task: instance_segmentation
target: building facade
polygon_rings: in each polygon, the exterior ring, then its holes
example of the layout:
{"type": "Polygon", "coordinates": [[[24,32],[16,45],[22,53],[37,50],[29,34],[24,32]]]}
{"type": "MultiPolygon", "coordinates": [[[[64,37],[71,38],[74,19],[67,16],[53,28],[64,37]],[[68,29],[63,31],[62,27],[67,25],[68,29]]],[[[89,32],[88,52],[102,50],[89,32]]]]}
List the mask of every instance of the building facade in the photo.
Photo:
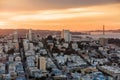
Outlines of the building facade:
{"type": "Polygon", "coordinates": [[[61,38],[63,38],[66,42],[70,42],[72,39],[72,38],[71,34],[69,30],[63,30],[61,33],[61,38]]]}

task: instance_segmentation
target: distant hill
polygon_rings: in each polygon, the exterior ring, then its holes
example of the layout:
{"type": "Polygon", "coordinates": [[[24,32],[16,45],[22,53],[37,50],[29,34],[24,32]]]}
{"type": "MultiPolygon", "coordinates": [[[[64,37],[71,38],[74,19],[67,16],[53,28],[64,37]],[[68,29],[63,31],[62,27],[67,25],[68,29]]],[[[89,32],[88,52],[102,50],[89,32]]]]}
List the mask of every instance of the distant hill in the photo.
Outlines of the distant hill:
{"type": "MultiPolygon", "coordinates": [[[[28,33],[28,29],[0,29],[0,35],[6,35],[11,34],[15,31],[17,31],[19,35],[26,35],[24,34],[28,33]]],[[[34,30],[32,31],[36,34],[42,35],[40,36],[53,35],[53,34],[60,35],[61,33],[61,31],[57,31],[49,30],[34,30]]],[[[86,33],[76,32],[70,32],[74,35],[77,35],[84,34],[86,33]]]]}
{"type": "MultiPolygon", "coordinates": [[[[116,30],[105,30],[105,32],[111,32],[116,33],[120,33],[120,29],[116,30]]],[[[90,32],[103,32],[103,30],[95,30],[93,31],[87,31],[90,32]]]]}
{"type": "MultiPolygon", "coordinates": [[[[11,34],[15,31],[17,30],[18,34],[21,35],[26,35],[24,34],[28,33],[28,29],[0,29],[0,35],[6,35],[11,34]]],[[[47,30],[34,30],[32,31],[36,34],[42,35],[40,36],[53,35],[53,34],[60,35],[61,33],[61,31],[47,30]]],[[[84,33],[82,32],[70,32],[74,35],[87,34],[87,33],[92,32],[102,32],[102,30],[95,30],[93,31],[88,31],[84,33]]],[[[116,33],[120,33],[120,29],[116,30],[107,30],[104,32],[111,32],[116,33]]]]}
{"type": "MultiPolygon", "coordinates": [[[[0,35],[6,35],[11,34],[15,31],[17,31],[19,35],[26,35],[24,34],[28,33],[28,29],[0,29],[0,35]]],[[[60,32],[61,31],[56,31],[42,30],[33,30],[34,33],[39,34],[43,36],[49,34],[50,35],[55,34],[59,34],[60,32]]]]}

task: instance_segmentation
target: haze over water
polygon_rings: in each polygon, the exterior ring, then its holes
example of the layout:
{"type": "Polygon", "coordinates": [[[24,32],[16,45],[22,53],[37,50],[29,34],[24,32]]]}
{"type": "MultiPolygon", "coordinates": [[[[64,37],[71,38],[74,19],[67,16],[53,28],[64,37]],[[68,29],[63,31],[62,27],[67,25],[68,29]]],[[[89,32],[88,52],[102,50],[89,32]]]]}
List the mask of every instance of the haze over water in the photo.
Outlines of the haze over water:
{"type": "Polygon", "coordinates": [[[106,31],[104,36],[102,32],[92,32],[91,35],[82,35],[80,36],[86,37],[87,36],[91,37],[95,39],[104,38],[119,38],[120,40],[120,33],[107,32],[106,31]]]}

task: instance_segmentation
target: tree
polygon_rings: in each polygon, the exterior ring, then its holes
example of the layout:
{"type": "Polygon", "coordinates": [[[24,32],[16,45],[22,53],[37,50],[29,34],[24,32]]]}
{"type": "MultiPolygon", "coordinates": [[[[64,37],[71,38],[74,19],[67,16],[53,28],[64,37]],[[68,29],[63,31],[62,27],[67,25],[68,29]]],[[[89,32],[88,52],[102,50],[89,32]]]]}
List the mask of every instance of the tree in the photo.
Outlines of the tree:
{"type": "Polygon", "coordinates": [[[49,40],[53,40],[53,37],[50,35],[48,35],[46,39],[49,40]]]}
{"type": "Polygon", "coordinates": [[[59,40],[61,42],[59,43],[64,43],[65,41],[65,39],[63,38],[59,40]]]}
{"type": "Polygon", "coordinates": [[[9,50],[8,50],[7,54],[13,54],[14,52],[14,48],[13,48],[9,50]]]}
{"type": "Polygon", "coordinates": [[[52,50],[53,53],[60,53],[60,51],[54,44],[54,46],[52,50]]]}

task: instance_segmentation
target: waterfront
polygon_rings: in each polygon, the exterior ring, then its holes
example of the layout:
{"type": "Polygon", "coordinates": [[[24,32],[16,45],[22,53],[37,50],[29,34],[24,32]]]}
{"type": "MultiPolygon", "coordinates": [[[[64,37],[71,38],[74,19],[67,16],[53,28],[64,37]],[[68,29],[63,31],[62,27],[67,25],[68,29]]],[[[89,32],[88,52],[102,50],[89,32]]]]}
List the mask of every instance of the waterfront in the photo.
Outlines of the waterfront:
{"type": "Polygon", "coordinates": [[[120,39],[120,33],[107,32],[106,31],[104,36],[102,32],[91,32],[91,34],[89,35],[76,35],[78,36],[87,37],[87,36],[91,37],[95,39],[104,38],[116,38],[120,39]]]}

